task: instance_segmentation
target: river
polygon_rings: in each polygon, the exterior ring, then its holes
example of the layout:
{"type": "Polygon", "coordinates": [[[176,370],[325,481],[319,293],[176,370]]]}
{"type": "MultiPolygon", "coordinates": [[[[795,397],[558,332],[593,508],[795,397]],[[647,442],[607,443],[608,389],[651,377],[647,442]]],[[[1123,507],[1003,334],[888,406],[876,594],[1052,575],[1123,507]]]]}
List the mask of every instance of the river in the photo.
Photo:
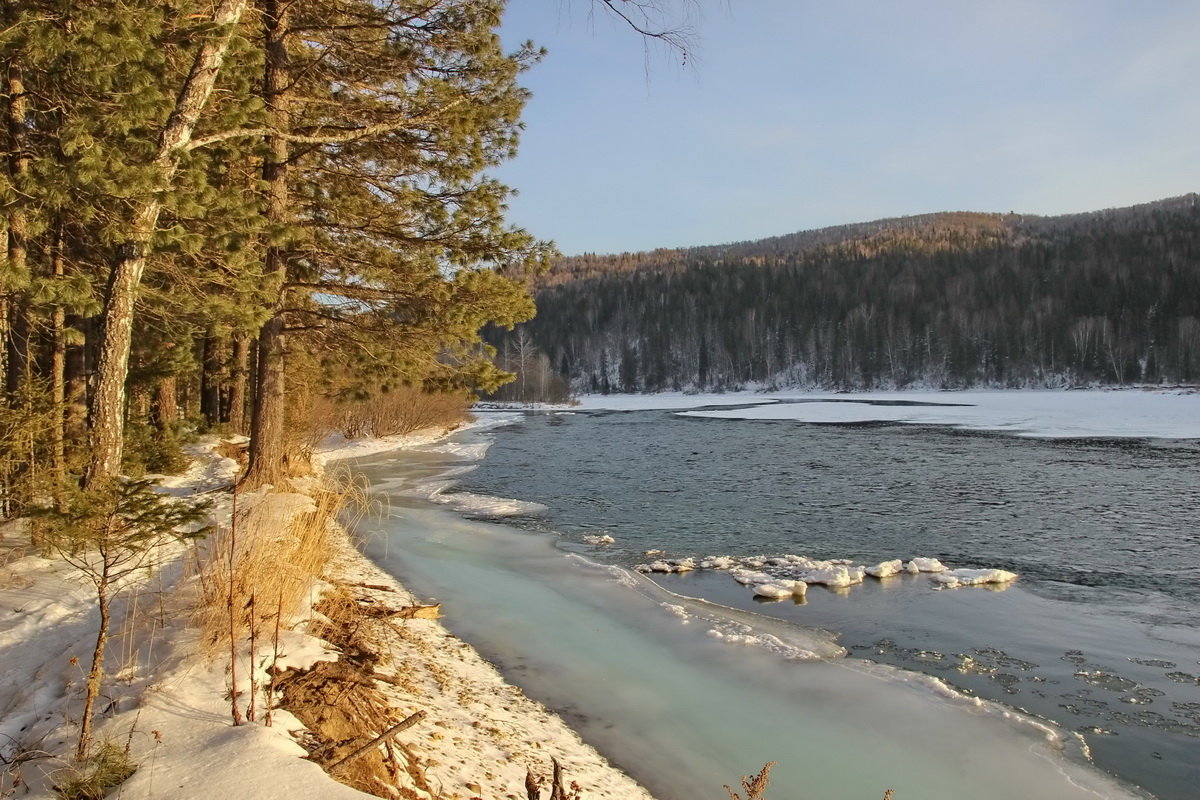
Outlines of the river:
{"type": "Polygon", "coordinates": [[[897,797],[1064,797],[1063,781],[1105,797],[1123,792],[1084,765],[1086,753],[1102,771],[1165,800],[1192,797],[1200,776],[1199,590],[1193,576],[1200,559],[1195,444],[1136,440],[1041,440],[900,425],[823,425],[682,417],[662,410],[624,413],[537,414],[414,453],[382,455],[355,464],[389,512],[373,524],[369,553],[416,589],[447,601],[447,624],[500,666],[508,678],[571,719],[583,735],[663,798],[724,796],[720,787],[774,759],[778,797],[869,797],[897,787],[897,797]],[[1020,573],[1014,585],[937,591],[926,575],[904,575],[836,591],[813,585],[802,602],[762,602],[720,570],[643,578],[632,571],[649,550],[667,558],[796,555],[869,564],[893,558],[936,557],[953,567],[995,567],[1020,573]],[[830,636],[833,632],[850,657],[808,661],[796,657],[829,652],[830,636]],[[535,502],[544,508],[486,501],[496,497],[535,502]],[[470,518],[508,512],[502,525],[470,518]]]}

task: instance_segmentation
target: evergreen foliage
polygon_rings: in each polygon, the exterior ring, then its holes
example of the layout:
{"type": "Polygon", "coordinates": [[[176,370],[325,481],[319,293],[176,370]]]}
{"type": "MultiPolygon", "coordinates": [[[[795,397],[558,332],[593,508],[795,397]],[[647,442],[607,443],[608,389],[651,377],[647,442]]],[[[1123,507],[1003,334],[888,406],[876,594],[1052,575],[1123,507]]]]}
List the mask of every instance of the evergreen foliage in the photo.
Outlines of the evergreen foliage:
{"type": "Polygon", "coordinates": [[[273,483],[302,467],[289,446],[303,441],[314,404],[390,394],[392,408],[371,430],[430,418],[429,407],[456,413],[471,391],[492,389],[511,377],[493,365],[478,332],[487,323],[509,326],[533,316],[533,302],[518,275],[536,270],[551,248],[504,222],[508,189],[486,173],[514,153],[525,94],[516,79],[541,54],[529,45],[506,54],[497,36],[502,0],[0,0],[0,130],[6,158],[0,168],[0,516],[36,513],[38,544],[81,569],[96,585],[101,622],[89,675],[77,759],[88,755],[92,709],[99,692],[112,598],[163,542],[194,535],[185,523],[198,511],[154,495],[141,473],[181,470],[180,440],[198,427],[250,433],[251,467],[245,484],[273,483]],[[397,402],[407,390],[444,392],[428,402],[397,402]]]}
{"type": "Polygon", "coordinates": [[[261,447],[313,398],[365,396],[400,385],[466,393],[492,389],[512,377],[494,365],[477,332],[484,324],[512,325],[533,315],[533,304],[519,275],[538,270],[552,248],[504,222],[508,189],[486,173],[515,152],[525,94],[517,78],[541,54],[529,44],[507,54],[496,33],[504,2],[308,0],[302,2],[161,0],[3,0],[0,34],[0,103],[7,160],[0,172],[1,485],[6,513],[19,513],[31,495],[31,475],[45,471],[60,486],[85,472],[85,483],[182,467],[178,443],[185,428],[249,431],[260,483],[286,473],[286,439],[261,447]]]}

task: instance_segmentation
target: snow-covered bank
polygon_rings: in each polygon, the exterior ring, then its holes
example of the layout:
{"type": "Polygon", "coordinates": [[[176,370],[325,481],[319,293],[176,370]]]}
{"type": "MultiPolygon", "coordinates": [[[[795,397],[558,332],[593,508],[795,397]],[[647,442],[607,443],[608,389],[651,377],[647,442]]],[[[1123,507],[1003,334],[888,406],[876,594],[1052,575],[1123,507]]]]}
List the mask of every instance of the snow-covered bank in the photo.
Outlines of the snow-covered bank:
{"type": "Polygon", "coordinates": [[[849,424],[887,422],[943,426],[1045,438],[1081,438],[1096,437],[1200,439],[1200,392],[1186,389],[1091,389],[1087,390],[1038,390],[898,391],[846,393],[792,391],[709,394],[666,393],[639,395],[585,395],[572,407],[545,407],[553,410],[592,411],[678,410],[688,416],[729,419],[792,420],[799,422],[849,424]]]}
{"type": "MultiPolygon", "coordinates": [[[[207,658],[189,619],[189,586],[196,580],[187,551],[173,553],[117,606],[98,734],[128,749],[140,768],[119,790],[123,798],[271,798],[294,797],[348,798],[368,796],[330,779],[316,764],[306,760],[304,725],[290,713],[276,708],[270,728],[259,722],[234,727],[230,720],[228,660],[207,658]]],[[[414,778],[403,796],[417,798],[524,797],[526,773],[548,776],[553,758],[563,766],[566,782],[577,781],[589,798],[650,798],[644,790],[582,742],[562,720],[503,681],[495,669],[434,619],[395,619],[378,624],[378,673],[396,676],[379,687],[401,713],[424,710],[426,719],[400,737],[414,778]]],[[[53,785],[68,775],[86,668],[97,625],[93,590],[61,562],[28,555],[28,534],[17,524],[0,531],[0,796],[54,797],[53,785]]],[[[357,551],[346,531],[334,531],[332,562],[309,592],[314,602],[327,585],[344,586],[358,603],[383,607],[414,605],[414,597],[357,551]]],[[[282,630],[280,667],[302,667],[338,657],[331,647],[306,631],[319,616],[310,603],[282,630]]],[[[206,465],[170,482],[174,495],[229,484],[237,463],[209,454],[206,465]]],[[[437,441],[443,430],[383,441],[342,443],[321,453],[321,461],[437,441]]],[[[280,505],[280,523],[305,504],[299,494],[270,494],[260,502],[280,505]]],[[[244,652],[238,668],[243,682],[251,666],[244,652]]]]}
{"type": "Polygon", "coordinates": [[[829,396],[773,395],[771,404],[748,408],[684,412],[689,416],[732,419],[789,420],[812,423],[855,423],[888,422],[943,426],[1043,438],[1083,438],[1096,437],[1200,439],[1200,393],[1127,390],[1082,390],[1064,391],[887,392],[829,396]]]}

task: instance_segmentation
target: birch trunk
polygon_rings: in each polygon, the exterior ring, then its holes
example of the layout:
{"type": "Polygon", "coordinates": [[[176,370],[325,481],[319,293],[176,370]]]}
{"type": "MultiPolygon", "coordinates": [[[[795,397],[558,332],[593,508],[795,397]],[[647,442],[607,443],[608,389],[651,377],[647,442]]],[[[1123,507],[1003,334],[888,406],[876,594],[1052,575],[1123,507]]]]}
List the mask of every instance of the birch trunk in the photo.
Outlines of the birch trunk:
{"type": "MultiPolygon", "coordinates": [[[[119,474],[123,443],[125,390],[132,333],[134,303],[146,264],[147,255],[162,207],[158,193],[150,199],[142,201],[136,209],[127,240],[119,247],[108,284],[103,312],[103,331],[91,417],[93,451],[83,481],[85,488],[113,478],[119,474]]],[[[157,169],[159,189],[166,190],[173,181],[182,148],[190,141],[202,111],[212,91],[235,29],[250,0],[222,0],[211,18],[219,31],[201,47],[161,135],[154,165],[157,169]]]]}

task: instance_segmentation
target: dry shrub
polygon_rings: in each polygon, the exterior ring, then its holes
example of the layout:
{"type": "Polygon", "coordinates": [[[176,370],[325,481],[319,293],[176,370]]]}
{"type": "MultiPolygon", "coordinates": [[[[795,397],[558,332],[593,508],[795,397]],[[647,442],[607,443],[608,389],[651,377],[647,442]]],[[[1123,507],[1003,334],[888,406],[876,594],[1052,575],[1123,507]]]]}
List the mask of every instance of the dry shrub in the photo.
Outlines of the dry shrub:
{"type": "Polygon", "coordinates": [[[340,433],[350,439],[401,435],[424,429],[436,427],[450,428],[466,420],[469,401],[460,393],[431,393],[412,387],[398,387],[363,400],[339,400],[331,398],[314,398],[308,409],[310,436],[313,444],[333,433],[340,433]]]}
{"type": "Polygon", "coordinates": [[[348,490],[324,488],[311,491],[311,504],[298,494],[269,494],[235,511],[231,525],[218,531],[195,549],[200,592],[196,607],[196,621],[202,632],[202,640],[215,652],[222,643],[248,635],[252,621],[256,627],[280,617],[285,620],[294,615],[306,598],[314,576],[319,578],[332,555],[332,535],[340,513],[354,494],[348,490]]]}
{"type": "MultiPolygon", "coordinates": [[[[772,761],[767,763],[759,773],[753,776],[742,776],[741,785],[746,794],[746,800],[765,800],[765,791],[769,782],[769,772],[777,763],[772,761]]],[[[741,800],[741,796],[726,784],[725,788],[731,800],[741,800]]]]}

